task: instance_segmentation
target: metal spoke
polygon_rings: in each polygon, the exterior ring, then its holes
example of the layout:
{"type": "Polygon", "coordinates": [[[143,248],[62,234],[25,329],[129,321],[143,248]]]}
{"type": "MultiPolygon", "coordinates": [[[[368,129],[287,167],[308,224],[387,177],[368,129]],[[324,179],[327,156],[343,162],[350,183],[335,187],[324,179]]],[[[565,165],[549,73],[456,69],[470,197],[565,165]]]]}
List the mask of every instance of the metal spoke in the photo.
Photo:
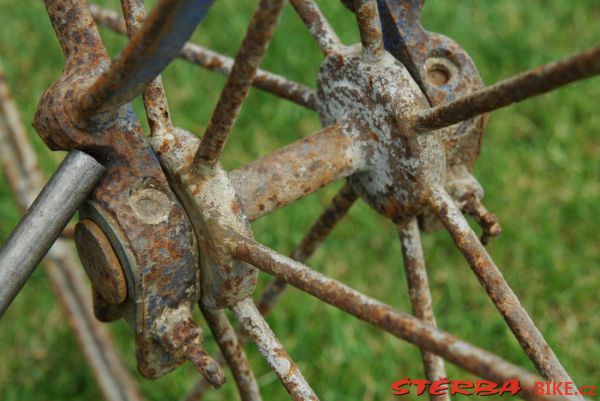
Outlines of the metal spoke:
{"type": "Polygon", "coordinates": [[[293,400],[297,401],[312,400],[319,400],[304,378],[301,372],[285,350],[250,298],[246,298],[231,308],[232,309],[243,330],[255,343],[260,352],[274,371],[293,400]]]}
{"type": "Polygon", "coordinates": [[[354,5],[358,25],[363,49],[363,57],[365,61],[375,63],[380,60],[385,52],[382,33],[381,23],[377,6],[377,0],[355,0],[354,5]]]}
{"type": "Polygon", "coordinates": [[[80,96],[80,111],[83,117],[88,117],[106,111],[113,110],[130,101],[140,94],[145,86],[160,74],[163,69],[178,55],[184,44],[189,38],[212,4],[212,0],[160,0],[144,25],[108,69],[80,96]]]}
{"type": "MultiPolygon", "coordinates": [[[[302,263],[306,262],[314,253],[339,222],[347,213],[356,200],[358,195],[347,182],[334,197],[328,206],[311,227],[300,243],[291,254],[291,258],[302,263]]],[[[286,287],[286,282],[275,278],[268,285],[263,292],[257,303],[258,310],[264,315],[269,314],[273,307],[286,287]]]]}
{"type": "Polygon", "coordinates": [[[312,0],[289,0],[294,8],[307,27],[312,36],[315,38],[324,55],[327,55],[333,52],[338,48],[342,46],[340,39],[334,31],[329,23],[321,12],[316,3],[312,0]]]}
{"type": "Polygon", "coordinates": [[[448,103],[417,112],[409,117],[414,128],[420,131],[429,131],[436,130],[509,105],[553,90],[561,86],[596,75],[600,74],[600,45],[588,50],[559,61],[547,64],[520,74],[479,90],[448,103]]]}
{"type": "MultiPolygon", "coordinates": [[[[173,129],[172,122],[170,116],[169,107],[160,75],[159,75],[144,88],[142,93],[148,121],[151,130],[150,135],[152,136],[157,135],[157,132],[167,132],[173,129]]],[[[130,38],[134,37],[138,33],[142,27],[143,22],[146,18],[146,13],[143,0],[121,0],[122,7],[127,33],[130,38]]]]}
{"type": "MultiPolygon", "coordinates": [[[[409,294],[414,316],[436,327],[436,321],[433,310],[431,293],[430,292],[417,219],[413,217],[410,221],[398,225],[398,230],[401,241],[403,256],[404,266],[408,283],[409,294]]],[[[443,359],[436,355],[430,352],[422,350],[422,355],[425,375],[427,379],[432,382],[446,376],[447,378],[443,359]]],[[[448,393],[439,396],[430,395],[431,401],[448,401],[450,398],[448,393]]]]}
{"type": "MultiPolygon", "coordinates": [[[[289,80],[282,76],[258,68],[255,78],[252,82],[252,86],[298,104],[307,108],[315,110],[317,107],[317,101],[316,92],[312,89],[299,83],[289,80]]],[[[193,43],[187,42],[179,55],[179,57],[189,62],[213,71],[226,75],[230,74],[234,61],[232,58],[215,52],[211,50],[193,43]]],[[[96,22],[100,25],[105,26],[117,33],[125,35],[127,32],[125,26],[125,21],[114,11],[94,5],[90,5],[90,10],[96,22]]]]}
{"type": "MultiPolygon", "coordinates": [[[[143,399],[137,385],[120,359],[108,330],[93,315],[88,286],[72,249],[66,241],[58,240],[45,257],[43,264],[49,280],[81,349],[84,357],[98,383],[100,390],[106,399],[112,401],[139,401],[143,399]]],[[[4,75],[0,70],[0,157],[2,170],[19,207],[23,211],[32,203],[43,184],[43,177],[37,167],[38,161],[15,106],[9,94],[4,75]]]]}
{"type": "Polygon", "coordinates": [[[285,0],[261,0],[254,14],[232,68],[203,137],[194,159],[194,165],[211,168],[215,166],[219,159],[229,134],[267,48],[273,34],[284,4],[285,0]]]}
{"type": "MultiPolygon", "coordinates": [[[[340,220],[345,216],[358,197],[357,194],[347,182],[334,197],[331,202],[317,220],[311,227],[300,243],[291,254],[292,258],[300,262],[304,262],[309,259],[335,227],[340,220]]],[[[267,285],[258,299],[256,303],[258,311],[264,316],[270,313],[278,300],[287,287],[287,283],[281,279],[274,278],[267,285]]],[[[184,401],[193,401],[201,399],[204,394],[209,388],[208,383],[201,378],[189,394],[184,399],[184,401]]],[[[237,335],[241,344],[246,343],[247,337],[241,330],[237,330],[237,335]]],[[[222,354],[218,361],[222,363],[222,354]]]]}
{"type": "MultiPolygon", "coordinates": [[[[491,353],[463,341],[456,337],[434,327],[411,315],[397,310],[392,307],[367,296],[298,262],[276,252],[252,240],[240,236],[235,238],[236,244],[233,249],[234,255],[241,260],[252,264],[261,270],[278,278],[309,294],[381,329],[395,336],[441,356],[453,363],[481,377],[498,382],[503,382],[516,377],[524,389],[518,396],[531,400],[564,400],[564,396],[537,396],[532,393],[536,381],[542,381],[542,378],[508,362],[491,353]]],[[[579,398],[571,397],[573,401],[579,398]]]]}
{"type": "Polygon", "coordinates": [[[514,334],[524,350],[544,378],[554,381],[572,382],[572,380],[559,362],[556,356],[539,331],[504,278],[501,272],[495,264],[460,211],[455,205],[451,198],[442,187],[433,189],[429,199],[430,204],[454,240],[457,246],[467,260],[473,271],[514,334]]]}
{"type": "Polygon", "coordinates": [[[258,401],[262,400],[256,380],[235,330],[229,321],[223,310],[210,310],[201,306],[202,312],[218,345],[226,361],[232,372],[242,401],[258,401]]]}
{"type": "MultiPolygon", "coordinates": [[[[147,118],[151,136],[157,135],[157,132],[170,132],[173,128],[169,107],[160,75],[145,87],[142,93],[147,118]]],[[[121,0],[122,7],[128,34],[130,38],[134,37],[140,30],[143,22],[146,18],[146,10],[144,6],[144,0],[121,0]]]]}

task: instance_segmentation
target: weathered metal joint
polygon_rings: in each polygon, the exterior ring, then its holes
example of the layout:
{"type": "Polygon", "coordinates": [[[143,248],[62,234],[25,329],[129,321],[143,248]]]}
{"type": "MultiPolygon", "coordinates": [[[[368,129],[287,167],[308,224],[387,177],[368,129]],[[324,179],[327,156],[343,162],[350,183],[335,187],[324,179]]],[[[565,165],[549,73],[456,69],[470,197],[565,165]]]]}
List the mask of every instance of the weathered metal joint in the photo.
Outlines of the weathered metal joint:
{"type": "Polygon", "coordinates": [[[154,378],[164,375],[189,358],[207,378],[219,373],[207,373],[206,366],[212,366],[209,359],[198,360],[199,353],[203,353],[201,332],[191,318],[192,309],[200,297],[198,250],[192,226],[179,201],[171,190],[162,170],[129,104],[98,114],[83,115],[79,106],[94,82],[111,64],[86,5],[80,1],[72,0],[61,5],[56,2],[47,2],[55,30],[61,35],[61,42],[67,61],[63,76],[44,93],[36,111],[34,128],[52,150],[78,149],[90,154],[108,170],[79,211],[83,221],[77,225],[76,245],[92,283],[95,314],[101,321],[110,321],[121,317],[127,320],[136,333],[138,367],[144,376],[154,378]],[[175,347],[170,332],[186,327],[189,339],[185,346],[175,347]]]}

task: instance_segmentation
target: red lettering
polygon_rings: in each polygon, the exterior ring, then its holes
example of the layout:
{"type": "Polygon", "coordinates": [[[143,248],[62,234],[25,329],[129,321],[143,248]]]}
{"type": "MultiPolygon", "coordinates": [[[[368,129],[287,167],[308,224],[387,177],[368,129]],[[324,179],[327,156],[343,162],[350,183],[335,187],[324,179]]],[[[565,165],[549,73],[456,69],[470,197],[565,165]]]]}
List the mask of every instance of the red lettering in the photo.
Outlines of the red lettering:
{"type": "Polygon", "coordinates": [[[561,388],[564,383],[562,382],[552,382],[552,393],[551,391],[550,395],[566,395],[562,392],[561,388]]]}
{"type": "Polygon", "coordinates": [[[430,395],[439,396],[446,394],[448,390],[448,386],[449,380],[446,380],[448,379],[442,377],[440,379],[433,381],[430,387],[429,393],[430,395]]]}
{"type": "Polygon", "coordinates": [[[492,395],[497,394],[498,390],[497,389],[497,385],[495,382],[487,380],[477,380],[476,383],[475,390],[475,394],[477,395],[484,396],[488,396],[492,395]]]}
{"type": "Polygon", "coordinates": [[[412,380],[412,385],[417,387],[417,393],[415,393],[419,396],[422,395],[430,384],[430,381],[425,379],[414,379],[416,380],[412,380]]]}
{"type": "Polygon", "coordinates": [[[544,389],[545,382],[535,382],[534,391],[534,395],[543,395],[545,394],[544,389]]]}
{"type": "Polygon", "coordinates": [[[584,396],[596,396],[596,386],[581,386],[580,389],[580,394],[584,396]]]}
{"type": "Polygon", "coordinates": [[[460,380],[453,380],[451,384],[451,395],[459,394],[466,395],[472,395],[472,392],[467,390],[467,389],[471,389],[475,387],[474,383],[470,381],[460,380]]]}
{"type": "Polygon", "coordinates": [[[503,395],[505,393],[509,393],[514,396],[515,395],[519,393],[521,389],[519,381],[516,379],[510,379],[504,383],[498,392],[499,395],[503,395]]]}
{"type": "Polygon", "coordinates": [[[566,382],[564,388],[565,386],[565,395],[569,396],[574,395],[573,390],[574,389],[573,384],[572,382],[566,382]]]}
{"type": "Polygon", "coordinates": [[[398,396],[407,394],[411,391],[408,391],[410,390],[403,387],[411,384],[411,379],[406,377],[400,380],[399,380],[392,383],[391,388],[394,392],[393,394],[398,396]]]}

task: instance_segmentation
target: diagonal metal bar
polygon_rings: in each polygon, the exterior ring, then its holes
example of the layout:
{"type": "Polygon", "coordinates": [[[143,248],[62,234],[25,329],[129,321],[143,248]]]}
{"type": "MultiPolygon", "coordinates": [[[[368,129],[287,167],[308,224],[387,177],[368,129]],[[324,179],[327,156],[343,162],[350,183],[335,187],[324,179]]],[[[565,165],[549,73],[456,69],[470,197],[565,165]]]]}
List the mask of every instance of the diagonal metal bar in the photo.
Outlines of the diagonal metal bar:
{"type": "MultiPolygon", "coordinates": [[[[358,196],[350,184],[346,183],[334,197],[331,202],[311,227],[300,243],[291,254],[291,258],[302,263],[306,262],[314,253],[340,221],[347,213],[356,200],[358,196]]],[[[287,286],[285,281],[276,278],[267,285],[257,303],[257,307],[261,314],[266,315],[270,312],[277,301],[287,286]]]]}
{"type": "Polygon", "coordinates": [[[572,380],[558,360],[556,356],[533,322],[493,261],[460,211],[455,205],[452,199],[443,188],[437,187],[432,190],[429,199],[429,203],[453,238],[455,243],[468,262],[476,276],[503,317],[526,353],[532,361],[542,376],[548,380],[566,382],[572,382],[572,380]]]}
{"type": "MultiPolygon", "coordinates": [[[[77,258],[66,240],[58,240],[50,250],[43,262],[49,280],[81,349],[85,359],[98,383],[99,388],[107,401],[139,401],[143,399],[137,385],[119,357],[107,328],[94,318],[88,290],[84,290],[88,285],[77,262],[77,258]]],[[[0,70],[0,165],[19,207],[23,211],[32,203],[43,184],[43,177],[38,168],[38,161],[7,87],[4,75],[0,70]]]]}
{"type": "MultiPolygon", "coordinates": [[[[310,109],[316,110],[317,106],[317,101],[316,92],[312,89],[299,83],[289,80],[282,76],[258,68],[255,78],[252,82],[252,86],[310,109]]],[[[180,53],[179,57],[189,62],[213,71],[226,75],[230,74],[234,61],[233,59],[191,42],[187,42],[180,53]]],[[[105,26],[117,33],[125,35],[127,33],[124,20],[117,12],[94,5],[90,5],[90,10],[96,22],[100,25],[105,26]]]]}
{"type": "Polygon", "coordinates": [[[273,332],[256,307],[252,299],[246,298],[232,307],[232,309],[242,329],[255,343],[259,351],[276,374],[290,396],[294,401],[319,400],[304,378],[301,372],[285,350],[282,345],[273,332]]]}
{"type": "Polygon", "coordinates": [[[231,370],[233,375],[242,401],[262,401],[256,380],[242,347],[242,343],[238,339],[236,332],[223,310],[210,310],[200,305],[204,317],[207,322],[214,337],[218,344],[223,356],[231,370]]]}
{"type": "Polygon", "coordinates": [[[80,103],[79,108],[82,116],[87,117],[118,108],[122,105],[131,101],[142,92],[144,87],[158,76],[161,72],[179,53],[184,44],[189,38],[212,4],[212,0],[160,0],[144,25],[110,66],[79,98],[80,103]]]}
{"type": "MultiPolygon", "coordinates": [[[[417,218],[413,218],[406,222],[398,225],[398,230],[401,241],[403,255],[404,267],[408,283],[409,294],[414,316],[430,324],[435,327],[436,323],[432,305],[432,299],[429,287],[424,257],[422,248],[417,218]]],[[[440,357],[430,352],[422,350],[422,354],[424,370],[427,379],[433,382],[443,377],[447,377],[443,359],[440,357]]],[[[430,401],[449,401],[450,397],[447,392],[442,395],[434,395],[430,394],[430,401]]]]}
{"type": "Polygon", "coordinates": [[[409,117],[415,129],[423,132],[436,130],[509,105],[553,90],[564,85],[600,74],[600,45],[593,48],[561,60],[544,65],[517,75],[471,93],[448,103],[417,112],[409,117]]]}
{"type": "Polygon", "coordinates": [[[354,4],[356,19],[358,24],[363,51],[363,58],[366,62],[375,63],[380,60],[385,52],[382,34],[382,29],[378,11],[377,0],[355,0],[354,4]]]}
{"type": "MultiPolygon", "coordinates": [[[[153,79],[143,90],[142,94],[148,122],[151,130],[150,135],[153,136],[158,132],[167,132],[173,129],[168,103],[160,75],[153,79]]],[[[143,21],[146,20],[146,12],[143,0],[122,0],[122,9],[127,32],[125,33],[132,39],[142,28],[143,21]]]]}
{"type": "Polygon", "coordinates": [[[312,36],[314,37],[325,56],[336,51],[336,49],[342,46],[342,44],[339,38],[316,4],[313,0],[289,0],[294,8],[307,27],[312,36]]]}
{"type": "MultiPolygon", "coordinates": [[[[300,243],[291,254],[293,259],[302,262],[304,262],[309,259],[339,222],[347,213],[356,200],[358,195],[347,182],[334,197],[331,202],[317,220],[311,227],[300,243]]],[[[256,303],[258,311],[264,316],[270,313],[272,309],[280,297],[287,287],[287,283],[281,279],[274,278],[267,285],[256,303]]],[[[191,391],[184,399],[184,401],[195,401],[201,399],[210,386],[205,380],[201,378],[191,391]]],[[[247,341],[247,337],[238,327],[237,336],[242,344],[247,341]]],[[[222,354],[219,359],[219,363],[223,363],[222,354]]]]}
{"type": "Polygon", "coordinates": [[[256,10],[248,27],[246,34],[226,82],[194,159],[194,166],[201,166],[211,168],[215,166],[219,159],[228,136],[232,128],[239,111],[265,53],[278,21],[285,2],[284,0],[260,0],[256,10]]]}
{"type": "MultiPolygon", "coordinates": [[[[565,400],[565,396],[538,396],[533,393],[534,384],[544,379],[508,362],[493,354],[461,340],[456,337],[434,327],[411,315],[397,310],[388,305],[367,296],[298,262],[276,252],[250,239],[237,235],[232,251],[236,257],[255,266],[261,270],[282,280],[305,292],[387,332],[395,336],[441,356],[453,363],[481,377],[501,383],[514,378],[518,379],[523,389],[518,396],[530,400],[565,400]]],[[[572,396],[570,400],[579,400],[579,398],[572,396]]]]}

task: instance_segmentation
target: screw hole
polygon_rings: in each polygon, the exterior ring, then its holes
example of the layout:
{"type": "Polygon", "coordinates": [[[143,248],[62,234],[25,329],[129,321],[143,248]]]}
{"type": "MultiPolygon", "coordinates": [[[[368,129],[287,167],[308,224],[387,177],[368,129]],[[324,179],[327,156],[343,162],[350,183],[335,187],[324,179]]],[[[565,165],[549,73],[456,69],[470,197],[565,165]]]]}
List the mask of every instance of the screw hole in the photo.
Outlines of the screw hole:
{"type": "Polygon", "coordinates": [[[430,85],[437,86],[442,86],[446,85],[454,79],[458,74],[458,68],[452,61],[446,58],[438,57],[431,57],[426,60],[424,68],[425,74],[425,78],[430,85]]]}

